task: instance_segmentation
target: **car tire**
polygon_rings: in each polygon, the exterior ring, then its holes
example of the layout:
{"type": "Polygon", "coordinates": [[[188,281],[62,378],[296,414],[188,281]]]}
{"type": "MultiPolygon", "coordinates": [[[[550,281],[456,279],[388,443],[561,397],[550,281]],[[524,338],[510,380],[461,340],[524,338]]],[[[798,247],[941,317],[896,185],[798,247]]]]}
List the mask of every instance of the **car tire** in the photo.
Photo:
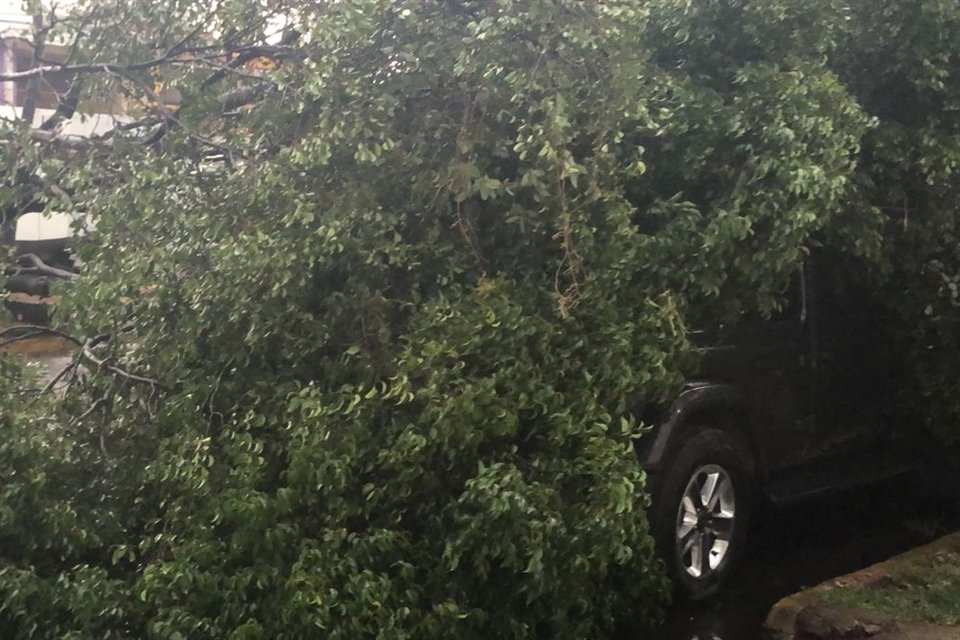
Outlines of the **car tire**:
{"type": "Polygon", "coordinates": [[[716,593],[741,554],[748,527],[753,489],[751,480],[749,455],[730,434],[715,428],[704,427],[690,430],[657,480],[652,496],[651,525],[658,551],[679,593],[695,600],[704,599],[716,593]]]}

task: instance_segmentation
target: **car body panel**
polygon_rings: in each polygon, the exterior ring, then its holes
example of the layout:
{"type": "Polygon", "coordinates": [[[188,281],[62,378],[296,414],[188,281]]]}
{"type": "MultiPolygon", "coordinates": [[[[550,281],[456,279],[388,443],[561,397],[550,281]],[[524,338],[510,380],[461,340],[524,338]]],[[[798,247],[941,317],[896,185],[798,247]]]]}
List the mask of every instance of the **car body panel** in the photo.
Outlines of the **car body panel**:
{"type": "MultiPolygon", "coordinates": [[[[658,420],[637,446],[643,467],[655,475],[667,465],[688,427],[709,425],[734,432],[742,438],[753,456],[761,491],[784,477],[808,478],[811,490],[827,477],[814,469],[835,466],[842,468],[844,456],[862,456],[891,442],[898,413],[894,406],[897,372],[893,357],[882,347],[882,307],[870,301],[866,287],[848,279],[848,269],[828,257],[818,256],[800,270],[786,294],[782,310],[767,317],[745,315],[736,326],[716,332],[719,338],[703,347],[701,363],[696,375],[666,407],[656,412],[658,420]]],[[[843,473],[830,475],[830,483],[843,485],[843,473]]],[[[808,490],[796,482],[798,493],[808,490]]]]}

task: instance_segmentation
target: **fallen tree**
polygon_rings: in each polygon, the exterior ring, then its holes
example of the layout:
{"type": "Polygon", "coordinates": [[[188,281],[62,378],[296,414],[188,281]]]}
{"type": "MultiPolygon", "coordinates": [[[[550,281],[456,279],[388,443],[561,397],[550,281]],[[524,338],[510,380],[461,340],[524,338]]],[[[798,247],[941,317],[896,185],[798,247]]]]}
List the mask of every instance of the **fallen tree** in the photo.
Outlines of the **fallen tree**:
{"type": "Polygon", "coordinates": [[[57,207],[58,191],[99,221],[81,255],[86,266],[65,309],[71,336],[110,336],[94,345],[78,337],[90,374],[72,379],[65,397],[24,404],[15,373],[5,370],[0,459],[1,624],[8,637],[413,638],[601,638],[617,627],[649,628],[667,592],[647,532],[643,475],[631,449],[644,405],[669,397],[693,365],[686,329],[777,308],[786,282],[815,244],[834,246],[862,259],[881,282],[885,228],[873,207],[850,207],[875,196],[865,142],[877,129],[837,53],[853,39],[846,2],[639,2],[356,0],[288,5],[242,1],[200,6],[127,0],[107,6],[81,4],[74,72],[89,78],[82,91],[124,91],[141,104],[140,118],[101,138],[74,144],[14,127],[7,134],[7,161],[34,184],[57,207]],[[160,101],[157,80],[183,95],[175,110],[160,101]],[[122,22],[132,37],[114,37],[122,22]]]}

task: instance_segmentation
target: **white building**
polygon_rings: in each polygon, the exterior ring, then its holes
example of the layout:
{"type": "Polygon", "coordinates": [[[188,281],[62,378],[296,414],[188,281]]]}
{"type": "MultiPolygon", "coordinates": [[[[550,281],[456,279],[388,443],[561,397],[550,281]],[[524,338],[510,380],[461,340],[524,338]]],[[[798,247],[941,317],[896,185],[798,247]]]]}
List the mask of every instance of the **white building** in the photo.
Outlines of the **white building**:
{"type": "MultiPolygon", "coordinates": [[[[32,18],[23,11],[18,0],[0,0],[0,75],[30,70],[33,54],[31,42],[32,18]]],[[[125,119],[119,116],[120,104],[101,103],[94,105],[81,105],[79,112],[57,128],[62,136],[87,136],[106,133],[125,119]]],[[[70,86],[71,76],[65,74],[45,74],[40,83],[37,105],[32,125],[37,128],[53,114],[60,100],[70,86]]],[[[13,120],[21,118],[27,83],[26,81],[2,81],[0,85],[0,118],[13,120]]],[[[65,45],[50,42],[45,47],[43,57],[48,60],[57,61],[65,60],[67,53],[65,45]]]]}

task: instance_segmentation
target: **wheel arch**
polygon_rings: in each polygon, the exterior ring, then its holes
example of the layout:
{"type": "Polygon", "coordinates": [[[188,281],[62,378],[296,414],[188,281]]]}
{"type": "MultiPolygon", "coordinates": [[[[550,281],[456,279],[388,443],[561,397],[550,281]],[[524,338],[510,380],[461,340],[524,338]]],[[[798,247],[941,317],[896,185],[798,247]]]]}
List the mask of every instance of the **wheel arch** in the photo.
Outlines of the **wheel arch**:
{"type": "Polygon", "coordinates": [[[666,411],[657,416],[654,429],[645,438],[639,451],[642,465],[649,471],[657,472],[666,464],[681,442],[699,427],[715,428],[730,434],[749,455],[748,464],[752,475],[762,474],[765,466],[761,457],[755,430],[752,425],[743,392],[737,385],[704,382],[689,384],[685,387],[666,411]]]}

